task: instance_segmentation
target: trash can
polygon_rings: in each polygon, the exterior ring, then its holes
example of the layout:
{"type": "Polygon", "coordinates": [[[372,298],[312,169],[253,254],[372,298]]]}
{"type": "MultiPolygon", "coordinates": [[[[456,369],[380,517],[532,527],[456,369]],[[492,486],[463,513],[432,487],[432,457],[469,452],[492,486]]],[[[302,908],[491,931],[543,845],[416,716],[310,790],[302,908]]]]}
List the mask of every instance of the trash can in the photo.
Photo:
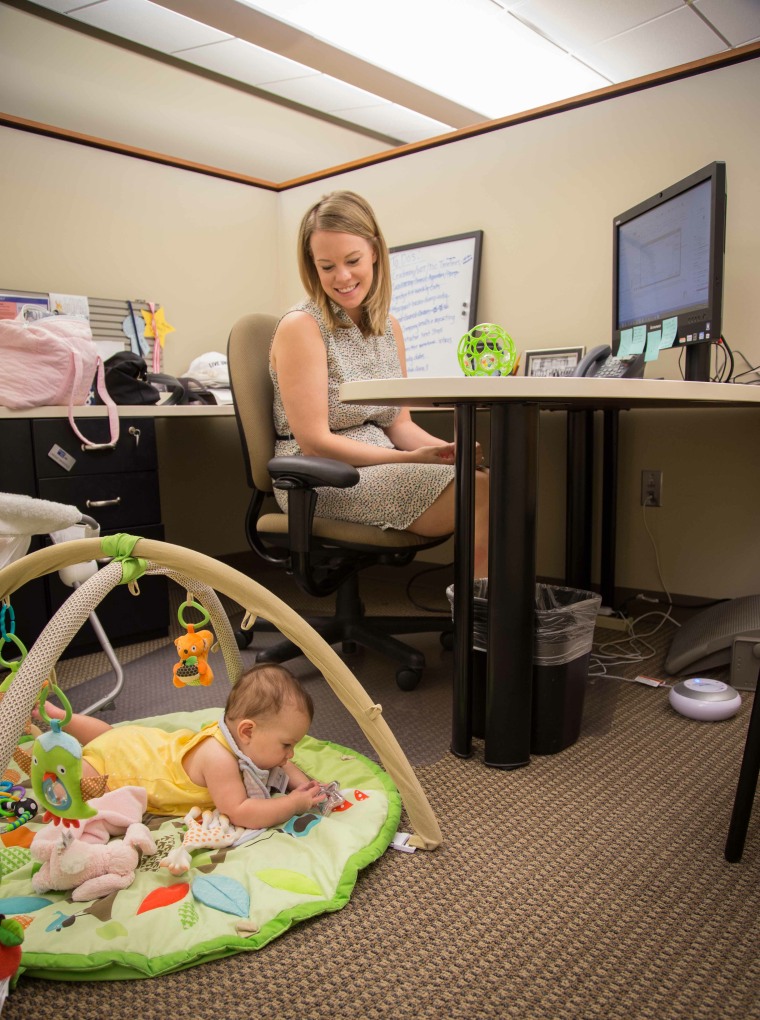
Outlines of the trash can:
{"type": "MultiPolygon", "coordinates": [[[[590,652],[592,647],[594,626],[601,603],[601,596],[593,592],[538,583],[535,590],[535,616],[531,740],[531,753],[539,755],[556,753],[574,744],[580,735],[590,652]]],[[[473,690],[472,723],[474,736],[483,738],[485,730],[485,706],[488,588],[488,579],[475,579],[473,590],[473,690]]],[[[455,586],[449,585],[446,592],[453,610],[455,586]]]]}

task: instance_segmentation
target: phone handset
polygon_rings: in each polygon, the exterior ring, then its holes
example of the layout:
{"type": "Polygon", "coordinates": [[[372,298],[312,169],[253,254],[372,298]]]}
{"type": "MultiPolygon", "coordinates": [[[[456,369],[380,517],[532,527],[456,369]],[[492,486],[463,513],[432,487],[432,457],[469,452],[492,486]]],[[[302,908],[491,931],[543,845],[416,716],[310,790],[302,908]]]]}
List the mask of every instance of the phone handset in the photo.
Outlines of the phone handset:
{"type": "Polygon", "coordinates": [[[622,359],[612,356],[610,345],[600,345],[591,349],[581,360],[572,374],[577,377],[630,378],[643,377],[645,363],[643,354],[622,359]]]}
{"type": "Polygon", "coordinates": [[[580,361],[574,370],[573,375],[584,377],[596,375],[602,363],[611,356],[611,347],[608,345],[600,345],[591,349],[580,361]]]}

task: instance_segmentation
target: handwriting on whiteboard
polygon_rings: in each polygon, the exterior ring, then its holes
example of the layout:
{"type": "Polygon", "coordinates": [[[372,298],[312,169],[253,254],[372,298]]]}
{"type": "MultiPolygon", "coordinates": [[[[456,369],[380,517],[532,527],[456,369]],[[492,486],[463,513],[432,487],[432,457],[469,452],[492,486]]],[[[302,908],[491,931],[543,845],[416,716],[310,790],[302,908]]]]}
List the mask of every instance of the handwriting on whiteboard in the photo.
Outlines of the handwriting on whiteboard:
{"type": "Polygon", "coordinates": [[[393,289],[391,311],[401,323],[405,343],[408,375],[459,376],[457,349],[460,338],[474,325],[473,290],[477,236],[469,235],[430,243],[390,252],[393,289]]]}

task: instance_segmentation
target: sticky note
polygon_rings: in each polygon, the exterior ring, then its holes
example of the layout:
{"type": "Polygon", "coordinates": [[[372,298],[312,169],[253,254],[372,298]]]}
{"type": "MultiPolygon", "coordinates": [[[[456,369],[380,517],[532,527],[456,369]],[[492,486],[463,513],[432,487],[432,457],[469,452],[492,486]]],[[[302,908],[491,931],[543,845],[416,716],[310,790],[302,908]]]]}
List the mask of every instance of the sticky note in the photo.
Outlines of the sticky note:
{"type": "Polygon", "coordinates": [[[645,361],[649,362],[657,359],[659,355],[661,336],[661,330],[652,331],[648,332],[645,354],[645,361]]]}
{"type": "Polygon", "coordinates": [[[621,358],[630,356],[631,352],[631,345],[633,337],[633,330],[629,328],[620,331],[620,341],[617,353],[617,357],[621,358]]]}
{"type": "Polygon", "coordinates": [[[672,317],[663,320],[662,327],[662,334],[660,344],[660,349],[670,348],[673,344],[676,338],[677,333],[678,321],[677,317],[672,317]]]}
{"type": "Polygon", "coordinates": [[[640,354],[644,352],[646,343],[646,326],[642,325],[633,327],[632,333],[633,333],[630,352],[632,354],[640,354]]]}

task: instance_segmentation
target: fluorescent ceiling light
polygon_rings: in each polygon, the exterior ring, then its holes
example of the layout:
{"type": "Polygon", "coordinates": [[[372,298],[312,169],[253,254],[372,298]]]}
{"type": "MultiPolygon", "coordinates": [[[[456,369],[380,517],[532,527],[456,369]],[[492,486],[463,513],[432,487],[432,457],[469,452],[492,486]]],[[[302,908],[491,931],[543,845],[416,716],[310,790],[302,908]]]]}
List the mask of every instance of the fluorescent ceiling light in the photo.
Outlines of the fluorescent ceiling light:
{"type": "Polygon", "coordinates": [[[484,119],[497,118],[607,85],[609,81],[535,33],[490,0],[384,0],[381,6],[370,6],[367,0],[358,0],[347,10],[344,0],[240,0],[238,2],[285,22],[320,39],[336,47],[482,114],[484,119]]]}

